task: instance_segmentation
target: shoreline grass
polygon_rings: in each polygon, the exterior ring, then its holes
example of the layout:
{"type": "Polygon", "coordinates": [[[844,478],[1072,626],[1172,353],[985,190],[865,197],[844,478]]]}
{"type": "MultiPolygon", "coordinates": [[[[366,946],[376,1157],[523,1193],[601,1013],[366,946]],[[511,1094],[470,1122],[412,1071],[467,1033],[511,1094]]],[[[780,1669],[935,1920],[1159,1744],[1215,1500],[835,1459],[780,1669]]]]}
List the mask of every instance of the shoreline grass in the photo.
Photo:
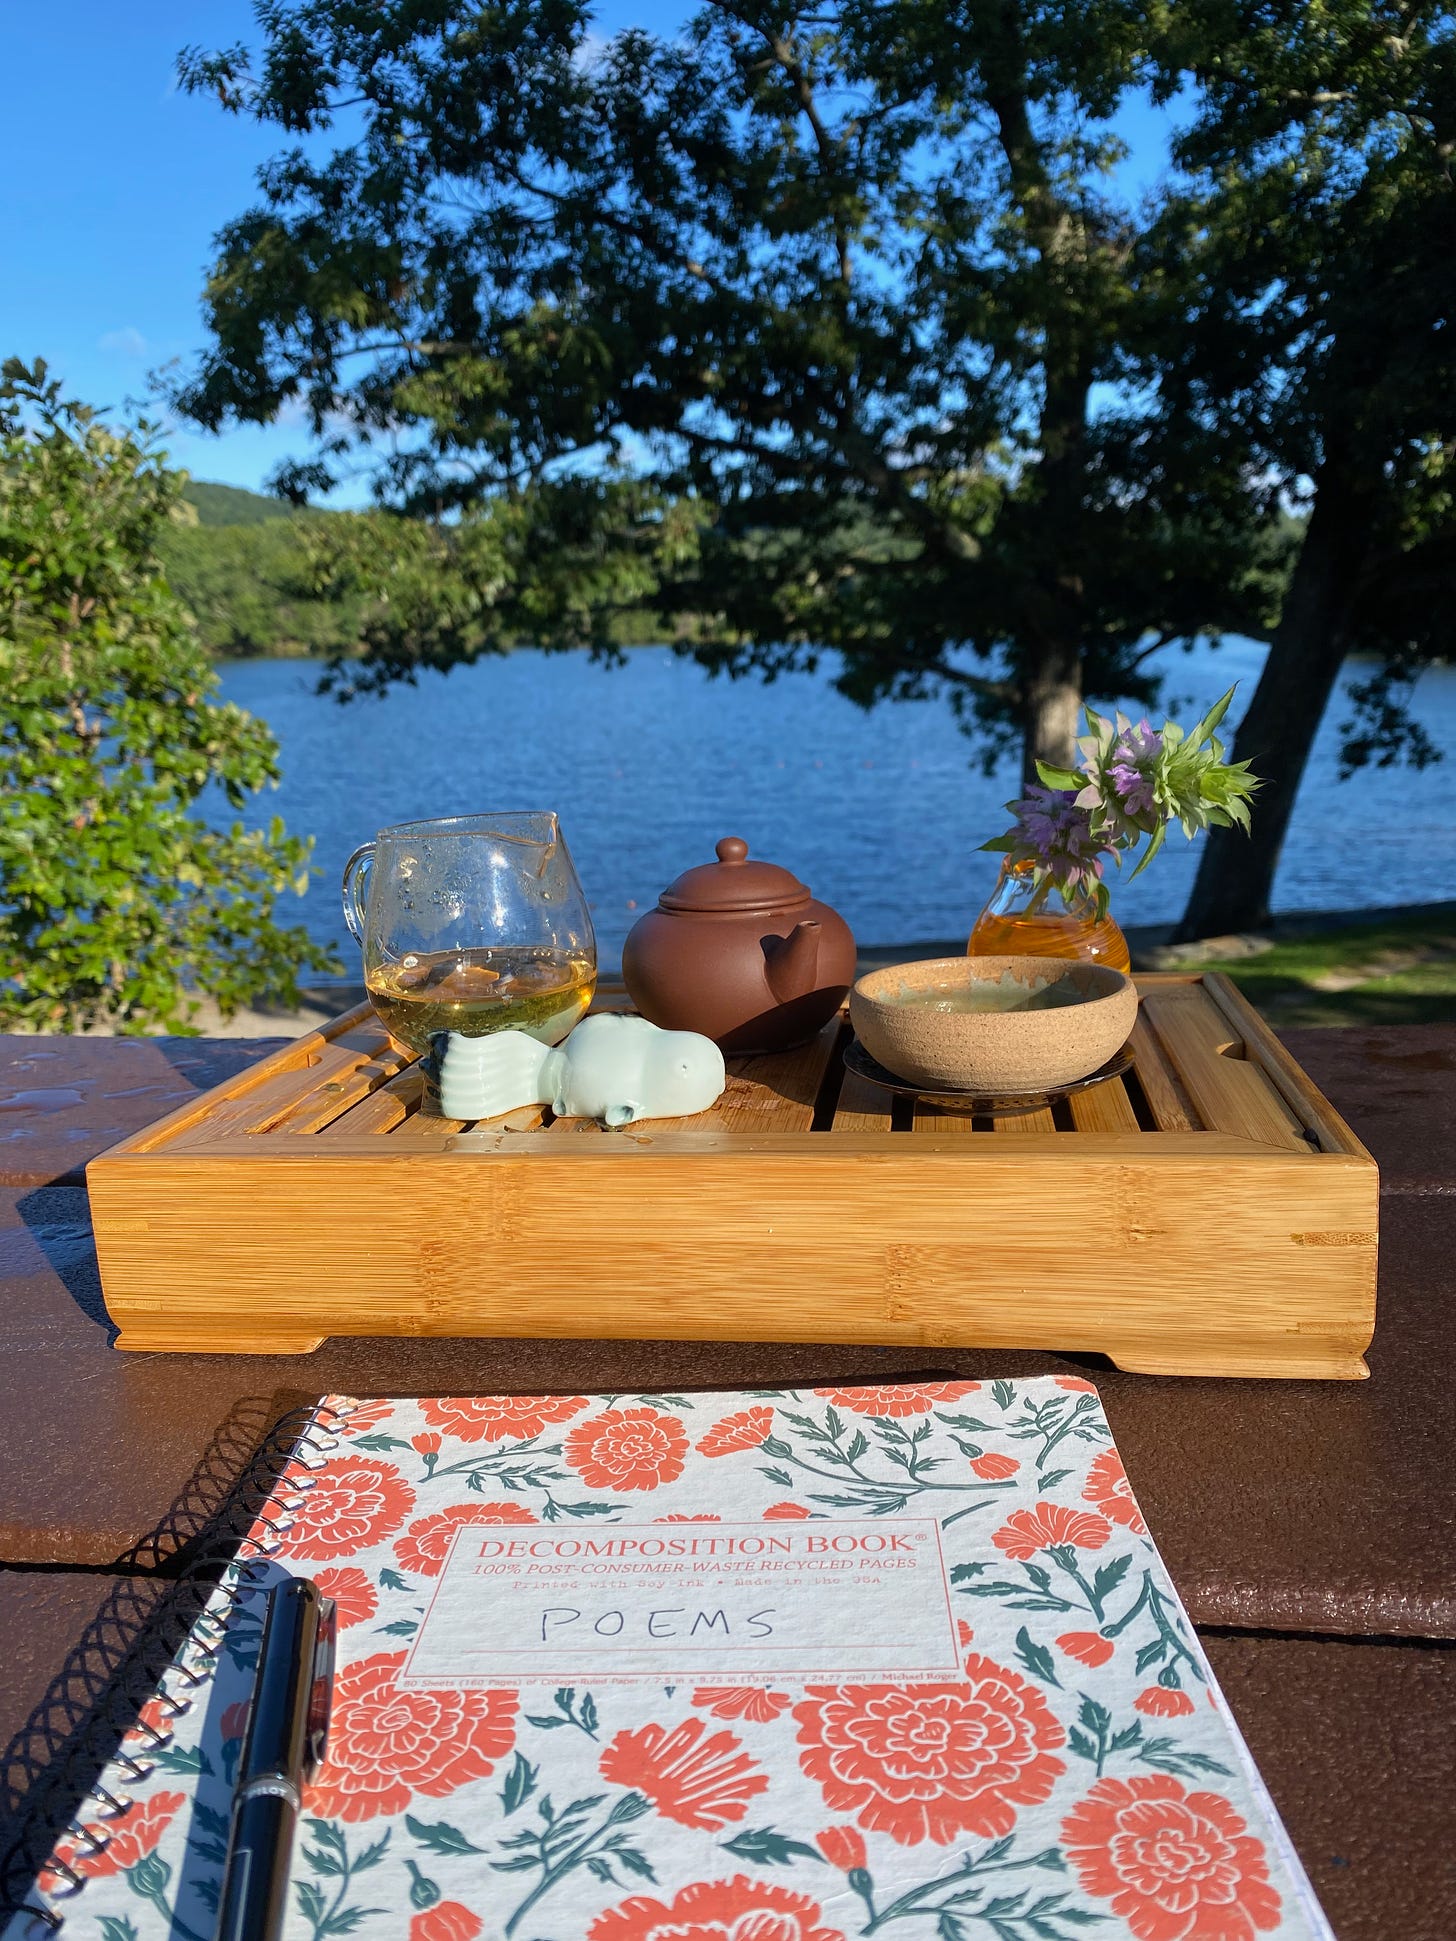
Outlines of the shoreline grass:
{"type": "Polygon", "coordinates": [[[1456,1022],[1456,905],[1344,927],[1275,940],[1257,953],[1220,958],[1212,951],[1199,965],[1225,973],[1272,1024],[1281,1027],[1309,1026],[1331,1028],[1364,1025],[1456,1022]]]}

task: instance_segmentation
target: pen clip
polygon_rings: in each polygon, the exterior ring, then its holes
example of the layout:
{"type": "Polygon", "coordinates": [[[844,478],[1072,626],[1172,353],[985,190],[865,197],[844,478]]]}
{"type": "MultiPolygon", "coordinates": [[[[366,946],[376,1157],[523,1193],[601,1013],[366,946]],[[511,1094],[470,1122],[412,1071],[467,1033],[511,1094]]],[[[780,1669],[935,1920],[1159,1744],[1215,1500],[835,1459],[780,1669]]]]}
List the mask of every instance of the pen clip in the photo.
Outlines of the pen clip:
{"type": "Polygon", "coordinates": [[[312,1779],[325,1759],[331,1719],[336,1640],[336,1605],[332,1599],[322,1598],[320,1603],[306,1731],[304,1776],[308,1781],[312,1779]]]}

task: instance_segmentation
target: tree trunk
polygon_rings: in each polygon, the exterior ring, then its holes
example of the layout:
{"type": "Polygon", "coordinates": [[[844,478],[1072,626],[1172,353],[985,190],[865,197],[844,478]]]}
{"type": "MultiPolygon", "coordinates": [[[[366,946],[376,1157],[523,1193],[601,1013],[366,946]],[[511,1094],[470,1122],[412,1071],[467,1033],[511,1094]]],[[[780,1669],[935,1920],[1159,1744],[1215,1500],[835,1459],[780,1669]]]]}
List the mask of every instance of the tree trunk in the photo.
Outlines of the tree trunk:
{"type": "Polygon", "coordinates": [[[1229,827],[1209,831],[1190,901],[1174,939],[1182,942],[1259,928],[1269,921],[1272,889],[1289,822],[1308,757],[1346,654],[1349,595],[1359,576],[1367,544],[1368,518],[1364,499],[1351,478],[1327,462],[1316,478],[1316,501],[1265,667],[1234,741],[1233,759],[1249,761],[1263,785],[1253,799],[1251,836],[1229,827]]]}
{"type": "Polygon", "coordinates": [[[1023,785],[1037,782],[1036,759],[1065,767],[1074,765],[1082,697],[1080,649],[1075,637],[1065,637],[1035,650],[1025,678],[1025,714],[1023,734],[1023,785]]]}

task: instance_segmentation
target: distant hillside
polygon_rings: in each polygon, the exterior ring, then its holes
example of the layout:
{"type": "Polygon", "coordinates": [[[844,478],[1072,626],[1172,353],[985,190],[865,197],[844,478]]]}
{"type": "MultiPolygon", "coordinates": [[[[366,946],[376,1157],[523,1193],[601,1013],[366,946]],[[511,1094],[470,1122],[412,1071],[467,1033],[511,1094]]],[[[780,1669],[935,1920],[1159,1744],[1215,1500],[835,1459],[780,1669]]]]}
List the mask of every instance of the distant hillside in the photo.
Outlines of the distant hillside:
{"type": "Polygon", "coordinates": [[[295,517],[295,509],[285,501],[226,484],[190,481],[184,490],[182,497],[197,510],[199,522],[203,527],[251,526],[282,518],[295,517]]]}
{"type": "Polygon", "coordinates": [[[333,602],[310,597],[299,537],[301,522],[310,518],[283,501],[224,484],[193,481],[182,494],[197,514],[197,525],[173,524],[161,538],[160,549],[168,580],[192,610],[205,646],[224,657],[313,656],[352,646],[358,637],[358,602],[333,602]]]}

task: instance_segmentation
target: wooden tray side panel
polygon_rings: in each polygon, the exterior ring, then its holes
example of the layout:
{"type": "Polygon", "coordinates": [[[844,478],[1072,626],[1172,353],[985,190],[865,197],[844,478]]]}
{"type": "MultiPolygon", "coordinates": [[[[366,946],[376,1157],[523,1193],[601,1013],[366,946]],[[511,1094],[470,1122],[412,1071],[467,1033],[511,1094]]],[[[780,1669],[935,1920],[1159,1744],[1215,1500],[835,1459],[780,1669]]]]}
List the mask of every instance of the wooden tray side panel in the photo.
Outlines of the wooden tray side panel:
{"type": "Polygon", "coordinates": [[[806,1156],[785,1139],[761,1154],[750,1176],[735,1150],[647,1151],[569,1141],[570,1159],[544,1166],[536,1153],[341,1154],[338,1160],[172,1158],[94,1163],[93,1215],[109,1306],[126,1348],[203,1347],[232,1352],[296,1352],[332,1334],[538,1335],[862,1341],[1101,1350],[1132,1370],[1358,1378],[1373,1324],[1376,1187],[1369,1167],[1336,1157],[1319,1166],[1269,1151],[1136,1157],[1137,1141],[1074,1164],[1036,1158],[1074,1144],[1065,1135],[1021,1141],[959,1138],[927,1150],[891,1134],[864,1143],[827,1141],[806,1156]],[[1026,1209],[1041,1194],[1058,1209],[1056,1236],[1028,1243],[1026,1209]]]}
{"type": "Polygon", "coordinates": [[[1368,1154],[1236,989],[1214,976],[1145,977],[1130,1076],[1039,1111],[983,1118],[888,1094],[842,1071],[840,1020],[796,1052],[732,1063],[729,1089],[713,1113],[611,1133],[531,1107],[479,1126],[420,1115],[421,1076],[365,1006],[298,1040],[90,1164],[88,1176],[104,1291],[124,1348],[298,1353],[334,1334],[535,1335],[858,1341],[1102,1350],[1124,1368],[1148,1372],[1359,1378],[1374,1323],[1378,1174],[1368,1154]]]}

